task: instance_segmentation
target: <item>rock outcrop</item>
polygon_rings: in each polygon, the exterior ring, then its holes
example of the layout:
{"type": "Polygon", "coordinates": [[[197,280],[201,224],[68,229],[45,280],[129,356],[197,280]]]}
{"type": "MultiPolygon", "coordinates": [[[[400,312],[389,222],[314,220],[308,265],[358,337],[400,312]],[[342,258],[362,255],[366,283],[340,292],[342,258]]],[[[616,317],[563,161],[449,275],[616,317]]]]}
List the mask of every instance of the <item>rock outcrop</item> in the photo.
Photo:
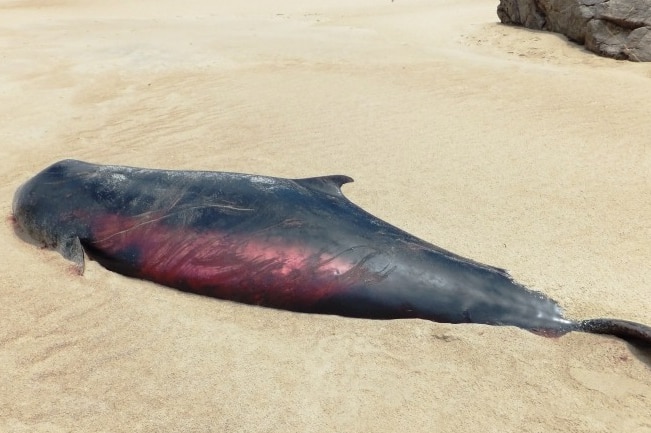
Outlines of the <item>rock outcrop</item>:
{"type": "Polygon", "coordinates": [[[552,31],[563,34],[573,41],[585,45],[587,49],[604,56],[635,61],[651,61],[651,0],[501,0],[496,12],[502,23],[506,24],[521,25],[531,29],[552,31]]]}

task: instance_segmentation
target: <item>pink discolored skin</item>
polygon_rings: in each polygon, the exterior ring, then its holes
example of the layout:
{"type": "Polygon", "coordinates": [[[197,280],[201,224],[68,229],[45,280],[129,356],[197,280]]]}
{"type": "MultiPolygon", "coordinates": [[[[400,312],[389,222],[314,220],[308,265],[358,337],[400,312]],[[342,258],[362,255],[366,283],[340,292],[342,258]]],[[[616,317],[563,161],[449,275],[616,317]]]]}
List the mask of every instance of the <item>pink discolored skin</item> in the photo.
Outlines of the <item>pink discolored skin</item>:
{"type": "Polygon", "coordinates": [[[101,262],[110,262],[110,258],[120,256],[124,250],[133,253],[133,261],[119,270],[123,273],[194,293],[252,304],[299,311],[309,311],[322,299],[337,294],[344,293],[359,282],[382,278],[343,256],[337,256],[315,249],[309,245],[289,242],[281,238],[265,236],[265,232],[244,236],[215,231],[201,233],[191,228],[179,228],[172,230],[157,218],[144,221],[138,218],[115,215],[105,215],[98,217],[93,225],[93,241],[90,246],[90,251],[102,251],[95,257],[101,262]]]}

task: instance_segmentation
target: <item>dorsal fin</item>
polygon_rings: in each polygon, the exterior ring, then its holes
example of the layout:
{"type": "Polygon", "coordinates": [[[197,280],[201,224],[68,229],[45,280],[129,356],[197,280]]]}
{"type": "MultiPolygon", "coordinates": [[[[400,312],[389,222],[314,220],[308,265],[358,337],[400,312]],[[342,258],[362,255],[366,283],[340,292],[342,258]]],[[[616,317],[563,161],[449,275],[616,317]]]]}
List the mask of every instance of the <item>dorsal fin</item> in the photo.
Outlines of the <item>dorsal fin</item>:
{"type": "Polygon", "coordinates": [[[355,181],[352,178],[344,175],[331,175],[329,176],[316,177],[299,179],[294,179],[295,182],[309,189],[323,192],[327,194],[339,196],[343,195],[341,191],[341,185],[355,181]]]}

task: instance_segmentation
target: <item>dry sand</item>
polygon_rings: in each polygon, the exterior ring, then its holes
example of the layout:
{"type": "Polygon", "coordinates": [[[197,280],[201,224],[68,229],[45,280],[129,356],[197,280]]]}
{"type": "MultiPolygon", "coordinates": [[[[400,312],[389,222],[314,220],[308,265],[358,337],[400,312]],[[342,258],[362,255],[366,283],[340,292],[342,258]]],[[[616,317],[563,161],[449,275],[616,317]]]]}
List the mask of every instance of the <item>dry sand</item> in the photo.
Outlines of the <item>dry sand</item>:
{"type": "Polygon", "coordinates": [[[552,340],[516,328],[441,324],[417,320],[380,322],[279,312],[199,297],[113,274],[91,261],[84,277],[74,275],[61,255],[24,242],[15,234],[9,217],[13,193],[20,183],[54,161],[69,157],[98,162],[162,168],[234,171],[296,177],[343,173],[357,180],[343,189],[348,197],[376,215],[454,252],[511,270],[516,279],[557,299],[572,318],[608,316],[651,323],[651,66],[598,58],[558,36],[497,25],[496,0],[301,1],[297,0],[228,2],[216,0],[159,1],[0,1],[0,123],[1,157],[0,207],[6,216],[0,235],[4,253],[0,268],[0,432],[651,432],[651,355],[614,338],[576,333],[552,340]]]}

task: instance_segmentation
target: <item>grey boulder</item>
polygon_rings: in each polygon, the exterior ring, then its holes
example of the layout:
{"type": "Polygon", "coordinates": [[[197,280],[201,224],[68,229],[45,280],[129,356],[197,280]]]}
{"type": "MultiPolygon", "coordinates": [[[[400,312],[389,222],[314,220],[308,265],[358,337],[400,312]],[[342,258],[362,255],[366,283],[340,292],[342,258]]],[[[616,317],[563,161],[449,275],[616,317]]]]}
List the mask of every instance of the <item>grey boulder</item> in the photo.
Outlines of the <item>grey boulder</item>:
{"type": "Polygon", "coordinates": [[[589,50],[603,56],[634,61],[651,61],[651,0],[501,0],[497,10],[498,17],[503,24],[519,25],[532,29],[549,31],[563,34],[573,41],[582,44],[589,50]]]}

